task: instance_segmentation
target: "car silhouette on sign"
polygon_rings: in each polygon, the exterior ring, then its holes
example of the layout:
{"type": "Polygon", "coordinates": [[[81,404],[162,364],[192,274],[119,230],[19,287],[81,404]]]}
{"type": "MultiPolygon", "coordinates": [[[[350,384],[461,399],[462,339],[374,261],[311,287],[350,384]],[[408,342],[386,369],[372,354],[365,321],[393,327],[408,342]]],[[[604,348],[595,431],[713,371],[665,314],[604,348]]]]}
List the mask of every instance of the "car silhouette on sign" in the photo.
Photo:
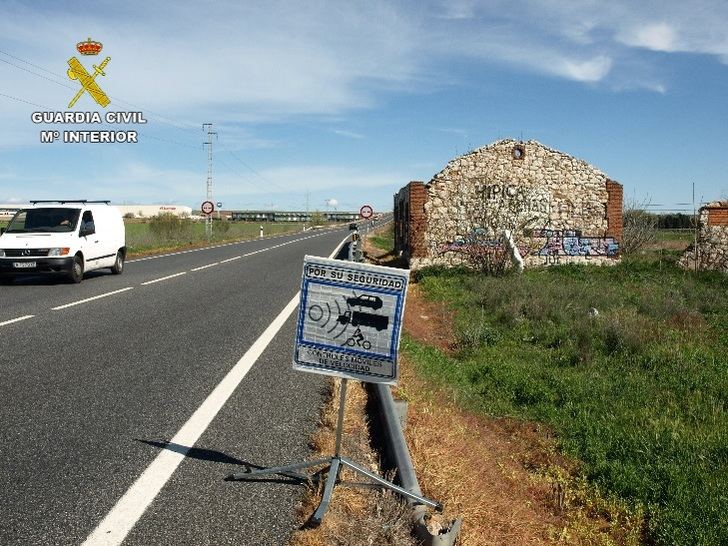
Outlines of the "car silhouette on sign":
{"type": "Polygon", "coordinates": [[[353,326],[364,326],[374,328],[379,331],[386,330],[388,327],[389,317],[387,316],[363,312],[347,310],[341,315],[337,319],[340,324],[350,324],[353,326]]]}
{"type": "Polygon", "coordinates": [[[383,303],[380,297],[364,294],[355,297],[351,297],[346,299],[347,304],[352,307],[357,306],[364,307],[368,307],[376,310],[382,308],[383,303]]]}

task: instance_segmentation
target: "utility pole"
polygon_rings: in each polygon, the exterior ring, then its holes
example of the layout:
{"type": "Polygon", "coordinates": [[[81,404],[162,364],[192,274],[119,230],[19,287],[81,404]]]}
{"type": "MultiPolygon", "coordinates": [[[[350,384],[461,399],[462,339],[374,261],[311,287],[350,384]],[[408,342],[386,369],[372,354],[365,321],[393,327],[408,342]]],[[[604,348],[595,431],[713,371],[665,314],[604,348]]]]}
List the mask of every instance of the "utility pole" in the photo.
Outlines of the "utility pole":
{"type": "MultiPolygon", "coordinates": [[[[203,132],[207,129],[207,140],[202,144],[208,147],[208,168],[206,184],[206,200],[213,202],[213,186],[212,171],[213,155],[212,144],[213,142],[212,137],[217,138],[217,133],[212,131],[212,123],[203,123],[203,132]]],[[[207,215],[205,223],[205,230],[208,241],[211,239],[212,233],[212,215],[207,215]]]]}
{"type": "Polygon", "coordinates": [[[306,214],[305,219],[306,217],[306,224],[310,224],[311,222],[309,207],[310,193],[308,189],[306,191],[306,211],[305,209],[306,214]]]}

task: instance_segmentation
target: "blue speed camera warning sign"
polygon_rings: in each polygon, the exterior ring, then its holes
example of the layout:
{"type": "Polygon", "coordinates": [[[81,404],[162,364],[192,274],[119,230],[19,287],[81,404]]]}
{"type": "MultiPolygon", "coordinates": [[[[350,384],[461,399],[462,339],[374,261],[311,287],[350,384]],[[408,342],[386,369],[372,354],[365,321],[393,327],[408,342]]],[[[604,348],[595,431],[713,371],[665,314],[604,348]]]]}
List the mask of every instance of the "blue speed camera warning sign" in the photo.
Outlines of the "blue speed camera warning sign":
{"type": "Polygon", "coordinates": [[[294,358],[294,369],[370,382],[396,384],[398,374],[397,361],[400,335],[409,276],[408,270],[315,257],[305,256],[294,358]]]}

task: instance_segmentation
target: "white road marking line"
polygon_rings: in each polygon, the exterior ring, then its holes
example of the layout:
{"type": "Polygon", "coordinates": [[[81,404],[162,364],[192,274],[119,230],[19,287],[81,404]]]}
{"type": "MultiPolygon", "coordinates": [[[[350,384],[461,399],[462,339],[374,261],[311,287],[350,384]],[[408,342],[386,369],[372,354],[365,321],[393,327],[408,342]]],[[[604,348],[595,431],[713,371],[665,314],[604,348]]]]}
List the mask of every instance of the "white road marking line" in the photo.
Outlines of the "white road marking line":
{"type": "Polygon", "coordinates": [[[121,289],[88,298],[74,302],[51,308],[55,311],[65,309],[74,306],[110,296],[133,289],[133,287],[128,287],[121,289]]]}
{"type": "Polygon", "coordinates": [[[169,275],[164,277],[141,283],[142,286],[144,286],[152,284],[170,279],[181,276],[186,274],[188,272],[181,272],[175,274],[169,275]]]}
{"type": "Polygon", "coordinates": [[[0,322],[0,327],[11,324],[15,323],[32,318],[36,315],[27,315],[25,316],[24,316],[9,320],[2,322],[0,322]]]}
{"type": "Polygon", "coordinates": [[[202,266],[197,267],[190,270],[192,272],[199,271],[208,268],[216,266],[220,264],[222,262],[216,262],[214,263],[213,263],[202,266]]]}
{"type": "Polygon", "coordinates": [[[126,263],[131,263],[145,261],[160,258],[179,255],[202,251],[215,249],[230,246],[243,244],[248,243],[255,241],[256,240],[243,240],[245,241],[240,241],[200,248],[174,252],[157,255],[138,258],[131,260],[127,260],[126,263]]]}
{"type": "Polygon", "coordinates": [[[241,256],[236,256],[234,257],[223,260],[222,259],[219,263],[221,264],[230,262],[241,259],[243,257],[241,256]]]}
{"type": "MultiPolygon", "coordinates": [[[[153,501],[190,450],[204,432],[280,329],[298,306],[300,295],[298,291],[279,314],[170,441],[185,448],[178,451],[163,449],[126,492],[84,542],[84,546],[93,546],[100,545],[109,546],[121,544],[125,538],[153,501]]],[[[334,257],[348,238],[348,235],[339,244],[330,256],[334,257]]]]}
{"type": "Polygon", "coordinates": [[[241,257],[246,257],[270,250],[267,248],[265,249],[263,249],[247,253],[242,255],[241,257]]]}
{"type": "Polygon", "coordinates": [[[232,394],[280,329],[298,306],[300,293],[297,293],[256,341],[169,442],[186,447],[177,451],[163,449],[85,541],[83,545],[117,545],[121,543],[172,475],[189,451],[225,404],[232,394]]]}

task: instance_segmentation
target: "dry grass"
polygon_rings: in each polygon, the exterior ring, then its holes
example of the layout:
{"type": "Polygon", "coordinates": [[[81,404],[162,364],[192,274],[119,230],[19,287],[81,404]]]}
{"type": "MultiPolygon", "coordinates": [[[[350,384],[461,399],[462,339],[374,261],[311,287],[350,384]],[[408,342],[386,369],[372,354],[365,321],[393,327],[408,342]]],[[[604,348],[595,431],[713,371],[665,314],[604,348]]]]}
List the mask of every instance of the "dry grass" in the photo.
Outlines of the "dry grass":
{"type": "MultiPolygon", "coordinates": [[[[415,540],[411,537],[410,510],[399,498],[387,491],[375,489],[352,487],[341,484],[335,488],[331,504],[322,524],[316,528],[303,528],[292,535],[290,546],[416,546],[415,540]]],[[[342,455],[379,474],[378,456],[370,446],[366,410],[367,394],[359,382],[349,380],[348,384],[342,448],[342,455]]],[[[339,402],[339,390],[340,380],[332,380],[332,393],[322,412],[320,425],[311,442],[315,457],[324,457],[332,455],[335,449],[335,433],[339,402]]],[[[299,519],[303,526],[319,504],[324,483],[308,490],[298,511],[299,519]]],[[[364,478],[344,468],[339,477],[345,482],[364,482],[364,478]]]]}

